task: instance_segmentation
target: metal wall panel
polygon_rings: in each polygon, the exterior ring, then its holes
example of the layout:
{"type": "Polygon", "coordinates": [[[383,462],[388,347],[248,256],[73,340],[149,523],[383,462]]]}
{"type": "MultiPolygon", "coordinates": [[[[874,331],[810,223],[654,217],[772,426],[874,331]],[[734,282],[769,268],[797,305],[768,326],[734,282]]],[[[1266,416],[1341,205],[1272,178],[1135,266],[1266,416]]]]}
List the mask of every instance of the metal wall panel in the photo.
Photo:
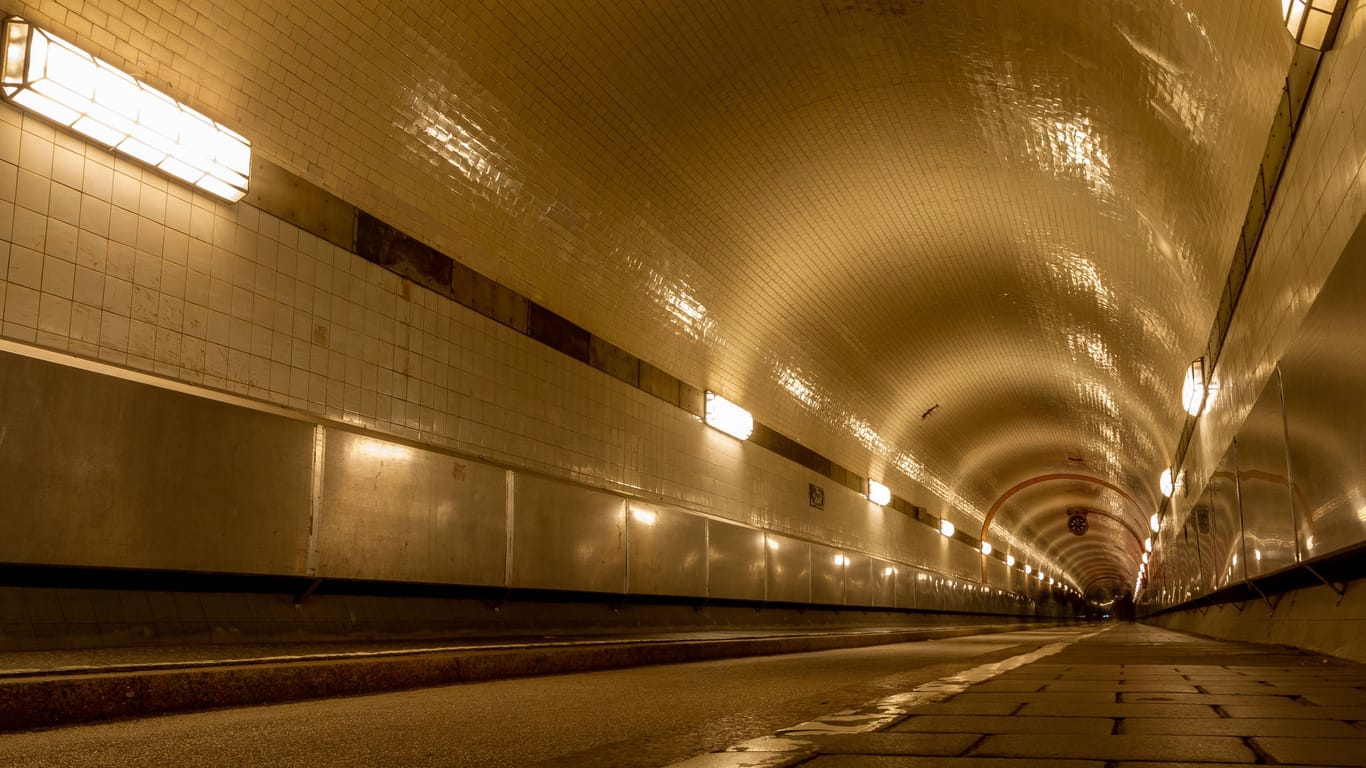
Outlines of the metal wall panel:
{"type": "Polygon", "coordinates": [[[846,553],[841,550],[812,543],[811,547],[812,577],[812,603],[823,605],[840,605],[844,603],[845,583],[845,568],[843,564],[846,553]]]}
{"type": "Polygon", "coordinates": [[[621,593],[625,591],[625,499],[605,493],[517,472],[514,476],[511,582],[512,587],[573,590],[621,593]]]}
{"type": "Polygon", "coordinates": [[[895,607],[899,609],[915,609],[919,607],[917,603],[917,590],[920,578],[924,573],[918,569],[907,566],[898,566],[895,576],[895,607]]]}
{"type": "Polygon", "coordinates": [[[896,604],[895,597],[897,582],[897,572],[899,568],[896,564],[878,559],[871,559],[871,605],[878,607],[892,607],[896,604]]]}
{"type": "Polygon", "coordinates": [[[917,575],[916,596],[917,608],[921,610],[944,610],[948,603],[946,595],[948,589],[947,585],[948,579],[937,574],[926,572],[917,575]]]}
{"type": "Polygon", "coordinates": [[[872,583],[872,559],[866,555],[846,552],[845,557],[845,587],[844,604],[851,606],[869,606],[873,604],[872,583]]]}
{"type": "Polygon", "coordinates": [[[318,542],[318,576],[326,577],[500,586],[505,580],[506,538],[506,470],[462,459],[334,429],[327,432],[318,542]]]}
{"type": "Polygon", "coordinates": [[[0,352],[0,516],[10,534],[0,537],[0,562],[299,575],[304,574],[311,503],[313,424],[19,355],[0,352]]]}
{"type": "Polygon", "coordinates": [[[1362,308],[1366,306],[1366,249],[1349,249],[1342,257],[1307,318],[1291,351],[1281,360],[1293,493],[1303,557],[1314,558],[1366,541],[1366,396],[1366,335],[1361,332],[1362,308]]]}
{"type": "Polygon", "coordinates": [[[1231,446],[1222,458],[1207,487],[1211,512],[1211,534],[1209,539],[1212,569],[1211,578],[1211,588],[1218,589],[1243,580],[1242,532],[1236,474],[1235,446],[1231,446]]]}
{"type": "Polygon", "coordinates": [[[706,519],[683,511],[631,500],[627,519],[628,533],[629,592],[636,594],[691,596],[706,596],[707,574],[706,519]]]}
{"type": "Polygon", "coordinates": [[[765,540],[763,532],[707,519],[708,535],[708,597],[727,599],[763,600],[765,596],[766,577],[765,572],[765,540]]]}
{"type": "Polygon", "coordinates": [[[767,601],[807,604],[811,598],[811,559],[810,544],[774,534],[767,534],[767,601]]]}
{"type": "Polygon", "coordinates": [[[1272,376],[1244,423],[1236,439],[1238,446],[1238,480],[1247,542],[1249,575],[1253,578],[1295,564],[1295,547],[1285,437],[1285,424],[1282,409],[1281,377],[1278,371],[1272,376]]]}

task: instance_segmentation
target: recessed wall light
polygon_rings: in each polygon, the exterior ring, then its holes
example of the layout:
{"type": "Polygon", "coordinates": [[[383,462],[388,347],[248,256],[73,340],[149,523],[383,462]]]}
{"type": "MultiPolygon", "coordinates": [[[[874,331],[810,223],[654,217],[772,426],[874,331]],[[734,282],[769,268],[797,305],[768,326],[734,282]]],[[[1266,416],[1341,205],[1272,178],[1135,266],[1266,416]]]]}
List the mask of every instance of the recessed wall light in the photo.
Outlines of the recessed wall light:
{"type": "Polygon", "coordinates": [[[940,526],[940,533],[946,537],[952,537],[956,530],[953,524],[947,520],[942,520],[940,526]]]}
{"type": "Polygon", "coordinates": [[[752,415],[740,406],[708,390],[705,395],[704,419],[707,425],[741,440],[746,440],[752,435],[754,423],[752,415]]]}
{"type": "Polygon", "coordinates": [[[891,493],[890,488],[877,481],[869,479],[868,484],[868,499],[874,503],[884,507],[891,502],[891,493]]]}
{"type": "Polygon", "coordinates": [[[241,199],[247,192],[251,146],[245,138],[196,111],[19,17],[6,18],[3,29],[3,60],[0,64],[0,91],[7,100],[117,152],[133,158],[231,203],[241,199]]]}

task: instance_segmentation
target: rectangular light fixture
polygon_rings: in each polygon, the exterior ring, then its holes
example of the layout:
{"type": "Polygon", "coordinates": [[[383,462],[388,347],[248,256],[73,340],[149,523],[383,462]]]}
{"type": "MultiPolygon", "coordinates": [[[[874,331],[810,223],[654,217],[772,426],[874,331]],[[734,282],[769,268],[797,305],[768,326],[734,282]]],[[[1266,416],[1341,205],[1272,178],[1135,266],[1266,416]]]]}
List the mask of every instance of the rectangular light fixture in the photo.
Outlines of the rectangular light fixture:
{"type": "Polygon", "coordinates": [[[870,501],[881,506],[885,506],[891,502],[891,492],[889,488],[881,483],[870,479],[868,482],[868,492],[867,496],[870,501]]]}
{"type": "Polygon", "coordinates": [[[742,440],[748,439],[752,433],[754,424],[752,415],[746,410],[711,391],[706,391],[705,398],[704,419],[706,424],[725,433],[742,440]]]}
{"type": "Polygon", "coordinates": [[[1282,11],[1283,21],[1288,31],[1298,44],[1316,50],[1326,50],[1332,46],[1341,18],[1341,0],[1282,0],[1282,11]]]}
{"type": "Polygon", "coordinates": [[[5,99],[117,152],[133,158],[231,203],[241,199],[247,191],[250,162],[250,143],[240,135],[25,20],[14,16],[4,21],[0,87],[5,99]]]}

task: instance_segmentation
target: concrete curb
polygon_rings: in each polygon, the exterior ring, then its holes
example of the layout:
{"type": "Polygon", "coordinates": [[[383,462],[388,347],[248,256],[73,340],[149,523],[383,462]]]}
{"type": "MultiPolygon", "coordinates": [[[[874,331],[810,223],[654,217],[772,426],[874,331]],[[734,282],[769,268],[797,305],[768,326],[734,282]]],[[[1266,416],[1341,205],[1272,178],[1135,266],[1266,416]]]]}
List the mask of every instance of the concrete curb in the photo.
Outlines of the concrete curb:
{"type": "Polygon", "coordinates": [[[392,691],[529,676],[559,674],[641,666],[860,647],[1050,627],[1055,624],[1030,622],[982,626],[865,633],[835,633],[747,639],[633,643],[613,643],[489,650],[476,649],[353,659],[304,660],[286,663],[243,663],[131,672],[38,675],[0,681],[0,733],[190,711],[392,691]]]}

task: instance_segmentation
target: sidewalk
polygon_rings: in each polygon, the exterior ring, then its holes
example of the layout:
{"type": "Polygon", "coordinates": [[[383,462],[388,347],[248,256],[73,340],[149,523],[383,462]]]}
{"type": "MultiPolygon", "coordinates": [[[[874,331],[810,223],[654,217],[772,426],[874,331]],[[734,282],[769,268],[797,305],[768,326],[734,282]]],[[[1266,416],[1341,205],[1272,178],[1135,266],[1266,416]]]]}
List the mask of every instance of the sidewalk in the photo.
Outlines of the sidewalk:
{"type": "Polygon", "coordinates": [[[866,705],[858,710],[837,713],[678,764],[677,768],[930,768],[1143,768],[1264,764],[1366,767],[1366,666],[1289,649],[1206,640],[1144,625],[1122,625],[1099,631],[1077,628],[1078,641],[1057,644],[1001,663],[975,668],[866,705]]]}

